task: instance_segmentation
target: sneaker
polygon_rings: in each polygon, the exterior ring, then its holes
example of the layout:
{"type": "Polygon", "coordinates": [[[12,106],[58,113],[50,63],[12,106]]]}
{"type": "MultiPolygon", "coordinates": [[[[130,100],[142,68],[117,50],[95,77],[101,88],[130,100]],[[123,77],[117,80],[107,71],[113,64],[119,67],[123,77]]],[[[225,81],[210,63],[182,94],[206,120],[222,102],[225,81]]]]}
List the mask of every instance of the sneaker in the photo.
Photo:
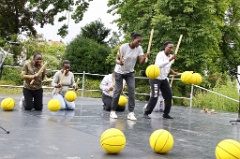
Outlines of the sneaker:
{"type": "Polygon", "coordinates": [[[151,119],[151,116],[150,118],[148,114],[143,114],[143,118],[147,119],[151,119]]]}
{"type": "Polygon", "coordinates": [[[115,112],[116,111],[111,111],[110,114],[110,118],[115,119],[119,118],[118,117],[115,112]]]}
{"type": "Polygon", "coordinates": [[[174,119],[172,117],[167,114],[163,114],[163,118],[168,119],[174,119]]]}
{"type": "Polygon", "coordinates": [[[130,112],[127,117],[127,119],[134,121],[136,121],[137,120],[134,114],[134,112],[130,112]]]}

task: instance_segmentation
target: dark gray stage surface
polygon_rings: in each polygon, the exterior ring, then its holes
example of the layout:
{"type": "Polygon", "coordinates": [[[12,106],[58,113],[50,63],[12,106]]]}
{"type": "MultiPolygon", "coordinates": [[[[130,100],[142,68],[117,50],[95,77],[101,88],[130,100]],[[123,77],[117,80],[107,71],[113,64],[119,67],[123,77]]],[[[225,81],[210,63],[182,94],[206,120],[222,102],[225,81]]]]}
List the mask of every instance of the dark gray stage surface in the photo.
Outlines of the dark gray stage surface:
{"type": "MultiPolygon", "coordinates": [[[[163,119],[161,113],[153,113],[150,120],[142,118],[142,108],[146,102],[136,101],[136,106],[135,113],[138,119],[137,122],[127,120],[127,111],[120,113],[116,113],[120,116],[118,120],[109,120],[109,112],[102,111],[102,104],[101,99],[85,98],[76,98],[76,111],[61,111],[54,113],[50,112],[47,108],[47,102],[51,99],[51,95],[44,95],[44,109],[42,112],[32,111],[23,111],[18,105],[21,96],[17,95],[12,96],[16,101],[17,105],[13,111],[8,112],[0,110],[0,126],[10,131],[10,134],[6,134],[3,130],[0,129],[0,159],[110,159],[114,158],[125,159],[215,159],[215,146],[222,140],[228,138],[240,141],[240,124],[236,125],[231,125],[228,121],[237,119],[237,114],[220,112],[213,114],[200,113],[200,109],[191,109],[188,107],[172,106],[171,116],[175,117],[174,121],[163,119]],[[117,155],[108,155],[102,149],[99,142],[101,134],[107,129],[113,127],[117,128],[123,131],[126,137],[127,141],[125,148],[117,155]],[[174,138],[175,143],[173,149],[168,153],[164,155],[160,155],[153,152],[149,145],[149,137],[153,131],[159,129],[165,129],[170,131],[174,138]]],[[[7,96],[0,95],[0,101],[7,96]]]]}

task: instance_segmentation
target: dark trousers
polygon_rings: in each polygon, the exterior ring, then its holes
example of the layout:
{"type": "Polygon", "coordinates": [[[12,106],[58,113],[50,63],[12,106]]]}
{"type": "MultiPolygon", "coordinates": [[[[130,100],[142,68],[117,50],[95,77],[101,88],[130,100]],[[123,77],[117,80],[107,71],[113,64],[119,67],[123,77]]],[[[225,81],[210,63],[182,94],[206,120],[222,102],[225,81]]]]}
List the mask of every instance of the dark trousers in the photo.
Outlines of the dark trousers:
{"type": "Polygon", "coordinates": [[[35,110],[42,110],[43,106],[43,101],[42,103],[43,97],[43,90],[42,88],[37,90],[31,90],[24,88],[23,89],[23,94],[25,99],[25,103],[24,106],[25,110],[32,110],[30,109],[35,108],[35,110]]]}
{"type": "Polygon", "coordinates": [[[165,102],[165,105],[164,114],[168,115],[170,113],[172,102],[171,104],[172,98],[172,92],[169,83],[167,79],[163,80],[153,79],[155,80],[150,80],[151,91],[151,95],[146,108],[145,110],[145,114],[151,114],[155,106],[158,99],[159,93],[159,89],[162,93],[162,95],[165,102]]]}
{"type": "Polygon", "coordinates": [[[115,83],[113,95],[112,104],[111,110],[115,111],[118,105],[119,98],[122,92],[123,86],[123,80],[124,78],[127,84],[128,90],[128,108],[129,112],[133,112],[135,107],[135,83],[134,72],[129,73],[125,74],[120,74],[115,72],[115,83]]]}
{"type": "MultiPolygon", "coordinates": [[[[102,94],[102,100],[104,104],[103,108],[105,109],[103,110],[110,111],[111,109],[112,97],[108,96],[103,93],[102,94]]],[[[126,107],[124,106],[120,106],[118,105],[116,109],[116,111],[124,111],[126,107]]]]}

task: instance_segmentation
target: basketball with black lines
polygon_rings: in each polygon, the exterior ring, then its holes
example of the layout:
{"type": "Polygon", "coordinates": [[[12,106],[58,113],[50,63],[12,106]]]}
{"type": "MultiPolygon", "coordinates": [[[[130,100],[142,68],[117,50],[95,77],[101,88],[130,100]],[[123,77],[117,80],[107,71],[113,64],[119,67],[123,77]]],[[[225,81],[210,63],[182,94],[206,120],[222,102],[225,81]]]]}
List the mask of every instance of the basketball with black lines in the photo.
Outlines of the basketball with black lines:
{"type": "Polygon", "coordinates": [[[150,65],[146,68],[145,72],[146,76],[150,79],[156,79],[160,74],[160,68],[156,65],[150,65]]]}
{"type": "Polygon", "coordinates": [[[168,152],[172,149],[174,145],[174,141],[173,137],[169,131],[163,129],[159,129],[159,130],[154,131],[151,135],[149,139],[150,146],[154,152],[155,151],[157,153],[163,154],[168,152]]]}
{"type": "Polygon", "coordinates": [[[15,100],[13,98],[9,97],[4,99],[3,99],[1,103],[1,105],[2,109],[6,111],[10,111],[13,110],[14,106],[15,108],[15,100]]]}
{"type": "Polygon", "coordinates": [[[123,150],[125,146],[126,142],[126,138],[124,134],[121,130],[114,128],[110,128],[103,132],[100,138],[100,144],[104,151],[105,150],[107,153],[112,154],[116,154],[123,150]]]}
{"type": "Polygon", "coordinates": [[[220,141],[216,147],[215,151],[215,155],[217,159],[240,159],[240,142],[237,141],[232,139],[225,139],[221,141],[220,141]]]}
{"type": "Polygon", "coordinates": [[[65,98],[68,102],[72,102],[76,100],[77,96],[75,92],[73,91],[67,91],[65,95],[65,98]]]}

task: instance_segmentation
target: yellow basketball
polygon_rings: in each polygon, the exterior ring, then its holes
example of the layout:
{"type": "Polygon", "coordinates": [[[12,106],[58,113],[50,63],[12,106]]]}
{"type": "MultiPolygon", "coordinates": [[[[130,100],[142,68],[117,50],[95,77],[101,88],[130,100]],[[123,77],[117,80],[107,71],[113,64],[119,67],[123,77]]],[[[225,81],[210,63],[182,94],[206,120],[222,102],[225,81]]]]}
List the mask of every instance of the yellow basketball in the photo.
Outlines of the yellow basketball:
{"type": "Polygon", "coordinates": [[[191,71],[186,71],[182,73],[181,77],[181,81],[186,84],[190,84],[191,83],[192,73],[191,71]]]}
{"type": "Polygon", "coordinates": [[[61,104],[59,100],[55,99],[51,99],[48,103],[48,109],[51,111],[56,111],[60,110],[61,106],[61,104]]]}
{"type": "Polygon", "coordinates": [[[160,68],[156,65],[149,65],[146,69],[145,74],[146,72],[146,76],[150,79],[156,79],[160,74],[160,68]]]}
{"type": "Polygon", "coordinates": [[[14,106],[15,108],[15,100],[13,98],[9,97],[4,99],[3,99],[1,103],[1,105],[2,109],[6,111],[10,111],[13,110],[14,106]]]}
{"type": "Polygon", "coordinates": [[[194,73],[192,74],[191,83],[195,85],[199,85],[202,81],[202,76],[198,73],[194,73]]]}
{"type": "Polygon", "coordinates": [[[65,98],[68,102],[72,102],[76,100],[77,96],[75,92],[73,91],[69,91],[65,94],[65,98]]]}
{"type": "Polygon", "coordinates": [[[171,133],[166,130],[162,129],[161,129],[154,131],[151,135],[149,139],[150,146],[156,153],[160,153],[160,154],[169,152],[172,148],[174,144],[174,140],[171,134],[171,133]]]}
{"type": "Polygon", "coordinates": [[[100,144],[103,149],[104,150],[108,153],[110,154],[114,154],[118,153],[122,150],[124,149],[126,142],[126,138],[124,134],[121,130],[114,128],[110,128],[103,132],[100,138],[100,144]]]}
{"type": "Polygon", "coordinates": [[[218,143],[218,145],[216,147],[215,151],[215,155],[217,159],[240,159],[240,144],[239,142],[232,139],[225,139],[218,143]]]}
{"type": "Polygon", "coordinates": [[[128,100],[126,97],[127,96],[121,95],[120,96],[118,103],[119,106],[125,106],[127,104],[128,100]]]}

